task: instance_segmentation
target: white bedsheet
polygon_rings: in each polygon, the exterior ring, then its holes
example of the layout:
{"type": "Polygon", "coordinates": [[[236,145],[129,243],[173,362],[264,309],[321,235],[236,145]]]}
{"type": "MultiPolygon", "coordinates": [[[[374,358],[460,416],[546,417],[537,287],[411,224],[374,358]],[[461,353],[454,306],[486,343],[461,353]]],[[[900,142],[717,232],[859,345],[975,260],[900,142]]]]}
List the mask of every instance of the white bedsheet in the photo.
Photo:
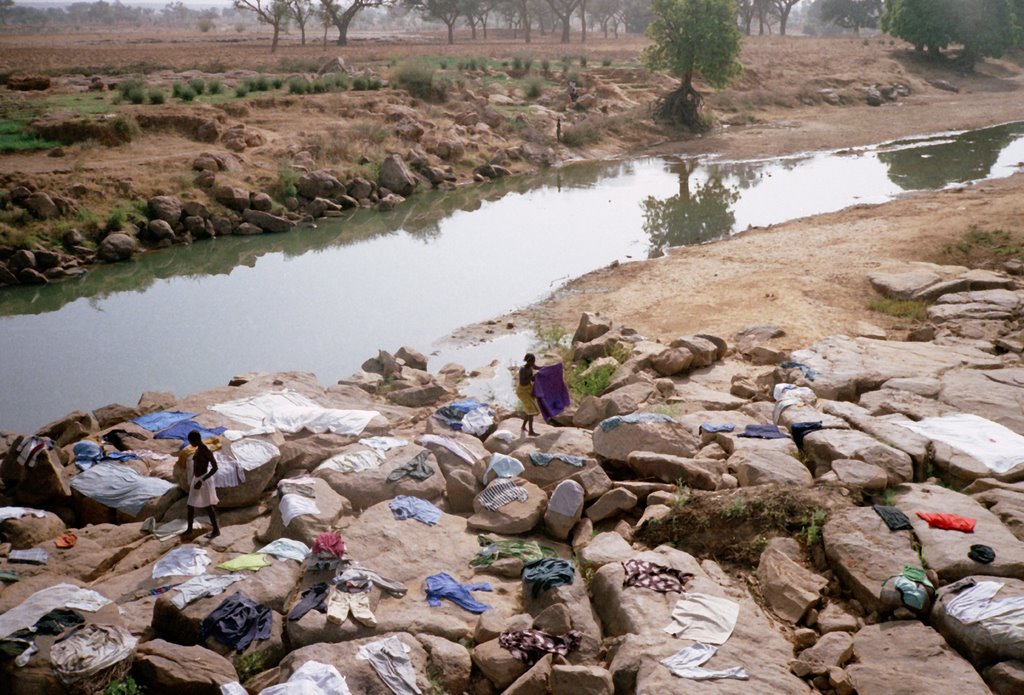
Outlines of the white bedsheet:
{"type": "Polygon", "coordinates": [[[270,427],[283,432],[292,433],[305,429],[313,433],[331,432],[341,434],[360,435],[371,420],[379,415],[379,411],[351,410],[324,408],[305,396],[294,391],[285,390],[213,405],[208,408],[251,428],[270,427]]]}
{"type": "Polygon", "coordinates": [[[916,422],[908,420],[892,420],[897,424],[926,437],[946,444],[977,460],[995,473],[1004,473],[1019,465],[1024,463],[1024,437],[998,423],[975,415],[958,413],[940,417],[926,418],[916,422]]]}

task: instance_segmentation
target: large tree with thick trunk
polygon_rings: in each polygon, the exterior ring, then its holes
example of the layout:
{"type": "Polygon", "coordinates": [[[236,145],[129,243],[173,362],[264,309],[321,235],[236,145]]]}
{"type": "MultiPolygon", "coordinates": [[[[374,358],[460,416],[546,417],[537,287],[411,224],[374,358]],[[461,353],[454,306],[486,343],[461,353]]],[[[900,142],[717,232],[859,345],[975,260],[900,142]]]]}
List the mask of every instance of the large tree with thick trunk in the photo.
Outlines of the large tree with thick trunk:
{"type": "Polygon", "coordinates": [[[325,30],[328,23],[334,26],[339,33],[336,45],[347,46],[347,34],[351,23],[357,14],[363,9],[369,7],[379,7],[390,4],[388,0],[320,0],[320,14],[325,24],[325,30]]]}
{"type": "Polygon", "coordinates": [[[684,125],[692,129],[703,129],[705,125],[699,113],[704,99],[692,84],[698,76],[714,88],[722,88],[743,71],[738,59],[740,51],[741,34],[736,22],[736,8],[733,0],[652,0],[653,21],[646,32],[653,42],[644,52],[645,63],[653,69],[664,70],[682,79],[679,88],[661,98],[657,104],[656,114],[659,118],[684,125]]]}
{"type": "Polygon", "coordinates": [[[260,23],[267,24],[272,27],[273,33],[271,52],[276,52],[279,41],[280,30],[287,28],[288,20],[291,15],[291,10],[287,0],[234,0],[234,9],[254,13],[260,23]]]}

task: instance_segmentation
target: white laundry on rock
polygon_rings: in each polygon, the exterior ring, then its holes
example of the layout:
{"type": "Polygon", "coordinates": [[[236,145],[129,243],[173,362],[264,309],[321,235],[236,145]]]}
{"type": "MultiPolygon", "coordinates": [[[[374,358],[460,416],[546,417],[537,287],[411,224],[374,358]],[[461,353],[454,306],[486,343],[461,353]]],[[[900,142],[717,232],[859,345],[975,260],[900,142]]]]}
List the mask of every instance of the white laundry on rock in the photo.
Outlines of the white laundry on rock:
{"type": "Polygon", "coordinates": [[[672,612],[673,622],[664,628],[664,631],[679,638],[720,645],[728,640],[735,626],[739,612],[739,604],[725,598],[701,593],[688,593],[678,600],[672,612]]]}
{"type": "Polygon", "coordinates": [[[191,545],[184,545],[173,549],[158,560],[155,564],[152,571],[152,578],[156,579],[168,576],[197,576],[203,574],[212,561],[208,556],[206,549],[191,545]]]}
{"type": "Polygon", "coordinates": [[[380,451],[373,449],[358,450],[358,451],[339,453],[325,460],[317,466],[314,472],[324,470],[332,470],[343,473],[361,472],[378,468],[384,463],[385,457],[380,451]]]}
{"type": "Polygon", "coordinates": [[[937,417],[925,418],[919,421],[897,419],[891,420],[901,426],[930,439],[944,443],[972,457],[997,474],[1004,473],[1019,465],[1024,463],[1024,437],[998,423],[975,415],[958,413],[937,417]]]}
{"type": "Polygon", "coordinates": [[[306,496],[301,494],[290,493],[282,496],[279,503],[279,509],[284,526],[288,527],[293,519],[302,515],[308,515],[319,516],[321,512],[316,505],[315,499],[306,496]]]}
{"type": "Polygon", "coordinates": [[[0,640],[19,630],[30,627],[48,612],[58,608],[70,608],[94,613],[111,601],[94,590],[81,588],[72,584],[62,583],[36,592],[16,605],[0,615],[0,640]]]}
{"type": "Polygon", "coordinates": [[[171,603],[181,610],[197,599],[218,595],[231,585],[245,578],[242,574],[213,575],[202,574],[175,587],[176,594],[171,598],[171,603]]]}
{"type": "Polygon", "coordinates": [[[674,676],[696,680],[729,679],[747,680],[749,677],[742,667],[733,667],[722,670],[710,670],[701,666],[715,655],[718,648],[708,644],[697,642],[660,661],[660,663],[668,667],[674,676]]]}

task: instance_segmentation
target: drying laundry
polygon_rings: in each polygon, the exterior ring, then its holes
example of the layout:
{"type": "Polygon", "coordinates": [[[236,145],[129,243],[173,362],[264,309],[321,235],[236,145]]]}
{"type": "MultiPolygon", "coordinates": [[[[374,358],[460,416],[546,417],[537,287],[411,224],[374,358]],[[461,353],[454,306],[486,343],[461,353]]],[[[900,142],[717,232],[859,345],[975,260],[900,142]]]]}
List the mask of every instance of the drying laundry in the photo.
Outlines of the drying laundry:
{"type": "Polygon", "coordinates": [[[502,478],[494,481],[481,493],[478,498],[482,506],[492,511],[496,511],[503,506],[515,502],[525,502],[529,498],[526,489],[515,484],[512,480],[502,478]]]}
{"type": "Polygon", "coordinates": [[[968,554],[969,558],[977,562],[984,564],[991,564],[995,559],[995,552],[991,547],[981,544],[975,544],[970,547],[968,554]]]}
{"type": "Polygon", "coordinates": [[[567,479],[562,481],[557,485],[552,493],[548,503],[548,508],[550,512],[573,518],[578,511],[582,510],[585,497],[585,492],[582,486],[577,481],[567,479]]]}
{"type": "Polygon", "coordinates": [[[332,470],[342,473],[355,473],[379,468],[386,459],[382,452],[374,449],[362,450],[340,453],[325,460],[315,468],[313,472],[320,471],[332,470]]]}
{"type": "Polygon", "coordinates": [[[231,572],[246,570],[255,571],[272,564],[264,553],[253,553],[243,554],[224,562],[220,563],[217,567],[231,572]]]}
{"type": "Polygon", "coordinates": [[[418,481],[423,481],[434,475],[435,471],[427,462],[430,455],[429,450],[424,449],[417,454],[406,463],[392,470],[387,477],[387,482],[395,482],[407,476],[418,481]]]}
{"type": "Polygon", "coordinates": [[[582,639],[582,633],[574,629],[559,637],[536,629],[527,629],[516,631],[504,631],[499,636],[499,645],[510,652],[513,657],[532,666],[546,654],[552,654],[565,656],[578,648],[582,639]]]}
{"type": "Polygon", "coordinates": [[[972,534],[976,523],[976,519],[950,514],[917,512],[917,516],[927,522],[930,527],[945,530],[953,530],[972,534]]]}
{"type": "Polygon", "coordinates": [[[369,661],[371,666],[381,679],[395,695],[421,695],[422,693],[416,683],[416,676],[408,655],[411,649],[398,638],[393,636],[381,640],[363,645],[357,652],[356,659],[369,661]]]}
{"type": "Polygon", "coordinates": [[[809,381],[814,381],[818,373],[807,365],[799,362],[791,361],[785,361],[777,365],[783,369],[789,369],[794,368],[799,369],[802,375],[809,381]]]}
{"type": "Polygon", "coordinates": [[[54,636],[59,635],[69,627],[83,624],[85,620],[78,612],[67,609],[55,609],[42,616],[33,626],[21,629],[0,641],[0,658],[14,658],[33,646],[34,640],[37,636],[54,636]]]}
{"type": "Polygon", "coordinates": [[[702,423],[699,428],[699,433],[726,433],[731,432],[735,429],[735,425],[731,423],[702,423]]]}
{"type": "Polygon", "coordinates": [[[384,453],[392,449],[408,445],[408,441],[404,439],[390,436],[376,436],[372,437],[359,439],[359,443],[377,451],[384,453]]]}
{"type": "Polygon", "coordinates": [[[563,365],[558,363],[539,368],[534,375],[533,393],[545,422],[549,422],[567,408],[571,403],[569,391],[565,383],[563,365]]]}
{"type": "Polygon", "coordinates": [[[12,583],[16,582],[20,580],[20,576],[17,571],[6,569],[2,569],[4,570],[0,570],[0,582],[8,583],[12,583]]]}
{"type": "Polygon", "coordinates": [[[17,447],[17,463],[22,466],[26,466],[30,468],[34,466],[37,456],[42,452],[53,448],[53,442],[50,438],[42,437],[30,436],[24,438],[17,447]]]}
{"type": "Polygon", "coordinates": [[[183,448],[187,443],[189,433],[196,430],[204,440],[218,436],[227,430],[225,427],[221,427],[207,428],[191,420],[185,420],[176,423],[154,435],[154,439],[173,439],[183,441],[183,448]]]}
{"type": "Polygon", "coordinates": [[[191,545],[183,545],[169,551],[155,563],[152,572],[152,578],[157,579],[167,576],[197,576],[203,574],[212,561],[208,556],[206,549],[191,545]]]}
{"type": "Polygon", "coordinates": [[[264,640],[270,638],[272,611],[268,606],[255,603],[239,591],[226,599],[203,620],[200,631],[200,639],[212,637],[219,642],[234,649],[241,654],[254,640],[264,640]]]}
{"type": "Polygon", "coordinates": [[[786,383],[778,383],[773,390],[773,398],[776,402],[773,411],[773,423],[779,424],[784,411],[793,406],[812,406],[816,403],[817,397],[816,393],[808,388],[786,383]]]}
{"type": "Polygon", "coordinates": [[[318,434],[329,432],[339,434],[360,435],[372,419],[380,415],[378,411],[349,410],[325,408],[295,391],[286,390],[214,405],[209,408],[251,428],[268,427],[287,433],[295,433],[303,429],[318,434]]]}
{"type": "Polygon", "coordinates": [[[532,464],[538,466],[545,467],[549,465],[551,461],[559,461],[575,467],[584,467],[587,458],[563,453],[550,453],[534,452],[529,454],[529,458],[532,464]]]}
{"type": "Polygon", "coordinates": [[[700,593],[687,594],[676,603],[672,613],[673,622],[663,630],[681,639],[687,639],[719,645],[725,643],[731,635],[739,615],[739,604],[727,599],[700,593]]]}
{"type": "Polygon", "coordinates": [[[211,597],[221,594],[231,585],[245,578],[240,574],[214,575],[204,574],[186,581],[174,587],[177,593],[170,599],[172,604],[181,610],[191,603],[201,598],[211,597]]]}
{"type": "Polygon", "coordinates": [[[622,424],[656,423],[677,422],[673,418],[665,414],[653,413],[635,413],[623,416],[616,416],[603,420],[600,425],[603,432],[609,432],[622,424]]]}
{"type": "Polygon", "coordinates": [[[175,484],[158,478],[143,476],[130,467],[121,464],[102,462],[73,477],[70,482],[70,486],[79,493],[108,507],[114,508],[133,516],[138,516],[144,506],[152,499],[161,497],[169,491],[178,488],[175,484]]]}
{"type": "Polygon", "coordinates": [[[19,563],[39,565],[43,565],[48,563],[49,556],[46,550],[39,548],[31,549],[17,549],[9,551],[8,557],[8,561],[12,563],[19,563]]]}
{"type": "Polygon", "coordinates": [[[890,531],[913,530],[910,521],[904,513],[894,506],[874,505],[872,509],[883,519],[890,531]]]}
{"type": "Polygon", "coordinates": [[[695,680],[730,679],[748,680],[749,676],[742,667],[733,667],[722,670],[711,670],[701,667],[717,653],[717,647],[699,642],[695,642],[694,644],[681,649],[671,656],[660,661],[660,663],[668,667],[674,676],[695,680]]]}
{"type": "Polygon", "coordinates": [[[526,563],[545,558],[552,558],[557,556],[552,548],[545,546],[540,546],[537,542],[518,539],[498,540],[480,534],[477,541],[482,548],[469,562],[470,566],[477,567],[488,567],[496,560],[509,557],[514,557],[526,563]]]}
{"type": "Polygon", "coordinates": [[[328,595],[330,591],[330,586],[325,582],[320,582],[309,587],[302,592],[299,602],[294,606],[288,614],[288,620],[299,620],[303,617],[311,610],[316,610],[322,613],[326,612],[326,603],[328,595]]]}
{"type": "Polygon", "coordinates": [[[75,464],[82,471],[87,470],[97,463],[104,460],[137,460],[140,458],[136,453],[128,452],[105,452],[102,446],[96,442],[91,440],[83,440],[76,443],[73,447],[72,452],[75,458],[75,464]]]}
{"type": "Polygon", "coordinates": [[[1012,645],[1018,650],[1024,640],[1022,629],[1024,625],[1024,596],[1013,596],[1002,598],[996,598],[996,594],[1003,588],[1003,582],[993,581],[978,581],[968,578],[949,586],[948,591],[957,595],[946,603],[946,613],[964,625],[984,622],[984,631],[993,644],[1012,645]]]}
{"type": "Polygon", "coordinates": [[[68,549],[74,547],[77,543],[78,537],[74,530],[69,530],[55,539],[54,540],[55,547],[61,549],[68,549]]]}
{"type": "Polygon", "coordinates": [[[393,597],[400,598],[406,594],[407,590],[404,584],[395,580],[387,578],[374,571],[351,562],[347,567],[340,572],[334,581],[348,592],[362,592],[369,591],[372,586],[376,586],[393,597]]]}
{"type": "Polygon", "coordinates": [[[390,501],[389,506],[395,518],[401,520],[413,519],[430,526],[436,525],[441,518],[443,512],[430,502],[415,497],[400,495],[390,501]]]}
{"type": "Polygon", "coordinates": [[[346,547],[344,541],[338,532],[334,531],[326,531],[318,534],[314,541],[311,552],[315,554],[327,554],[340,559],[344,557],[346,547]]]}
{"type": "Polygon", "coordinates": [[[434,413],[434,417],[442,422],[452,429],[475,435],[483,435],[493,424],[493,413],[487,405],[471,399],[468,399],[452,403],[439,409],[434,413]]]}
{"type": "Polygon", "coordinates": [[[517,476],[525,470],[523,464],[515,458],[499,453],[493,453],[486,469],[482,477],[482,481],[485,485],[489,482],[489,477],[493,474],[491,479],[498,478],[513,478],[517,476]]]}
{"type": "Polygon", "coordinates": [[[525,564],[522,573],[522,578],[524,586],[524,592],[527,585],[532,585],[532,594],[534,598],[538,597],[542,591],[562,585],[573,584],[575,570],[571,562],[560,558],[542,558],[525,564]]]}
{"type": "MultiPolygon", "coordinates": [[[[287,682],[262,689],[259,695],[352,695],[345,679],[334,666],[315,661],[307,661],[290,676],[287,682]]],[[[230,685],[238,685],[239,691],[225,692],[222,685],[222,695],[248,695],[247,691],[240,685],[234,683],[230,685]]]]}
{"type": "MultiPolygon", "coordinates": [[[[149,517],[143,524],[141,530],[152,533],[158,540],[162,541],[184,533],[187,529],[187,523],[185,519],[178,518],[157,526],[155,517],[149,517]]],[[[200,529],[211,526],[209,517],[205,515],[200,515],[195,518],[194,529],[200,529]]]]}
{"type": "Polygon", "coordinates": [[[475,463],[478,457],[474,455],[471,451],[459,442],[449,437],[441,435],[427,434],[421,436],[416,440],[418,444],[424,445],[433,444],[443,447],[457,456],[462,460],[471,465],[475,463]]]}
{"type": "Polygon", "coordinates": [[[123,626],[104,624],[89,624],[76,629],[69,635],[52,646],[50,656],[54,671],[65,686],[74,692],[89,693],[103,693],[110,683],[126,676],[131,666],[137,641],[123,626]]]}
{"type": "Polygon", "coordinates": [[[635,559],[631,559],[623,564],[625,571],[624,587],[633,586],[648,588],[663,593],[672,591],[677,592],[682,592],[686,583],[692,578],[693,574],[651,562],[635,559]]]}
{"type": "Polygon", "coordinates": [[[326,604],[328,621],[339,625],[345,623],[350,612],[354,620],[368,627],[373,627],[377,625],[377,621],[370,608],[368,594],[363,592],[349,593],[333,586],[329,591],[326,604]]]}
{"type": "Polygon", "coordinates": [[[289,493],[282,496],[279,502],[279,509],[283,524],[287,527],[296,517],[306,515],[317,516],[321,513],[314,499],[301,494],[289,493]]]}
{"type": "Polygon", "coordinates": [[[115,447],[120,452],[127,452],[134,448],[124,440],[127,438],[143,441],[147,438],[135,432],[131,432],[120,428],[107,431],[108,432],[102,434],[101,439],[115,447]]]}
{"type": "Polygon", "coordinates": [[[291,494],[301,495],[315,500],[316,494],[315,479],[307,475],[299,477],[282,479],[278,482],[277,489],[280,496],[291,494]]]}
{"type": "Polygon", "coordinates": [[[441,599],[447,599],[467,611],[479,614],[491,608],[487,605],[476,601],[471,595],[470,591],[493,591],[490,583],[481,583],[462,585],[446,573],[439,573],[427,577],[424,583],[424,588],[427,598],[428,604],[432,606],[441,606],[441,599]]]}
{"type": "Polygon", "coordinates": [[[133,423],[151,432],[158,432],[167,428],[181,421],[189,420],[197,415],[197,413],[176,411],[165,411],[148,414],[138,417],[132,420],[133,423]]]}
{"type": "Polygon", "coordinates": [[[94,590],[85,589],[69,584],[62,583],[36,592],[5,612],[0,614],[0,638],[6,637],[19,630],[30,627],[46,614],[55,609],[66,608],[82,611],[95,612],[111,601],[94,590]]]}
{"type": "Polygon", "coordinates": [[[903,576],[898,576],[894,578],[894,587],[899,593],[903,604],[912,609],[920,611],[924,608],[927,597],[927,592],[914,582],[903,576]]]}
{"type": "Polygon", "coordinates": [[[280,538],[260,548],[257,552],[269,554],[282,559],[291,559],[302,563],[310,553],[310,548],[300,541],[286,538],[280,538]]]}
{"type": "Polygon", "coordinates": [[[776,425],[764,425],[750,424],[745,427],[743,432],[738,435],[739,437],[765,439],[777,439],[786,438],[786,435],[782,433],[776,425]]]}
{"type": "MultiPolygon", "coordinates": [[[[219,451],[214,451],[213,455],[217,463],[218,468],[212,480],[214,490],[236,487],[245,482],[245,470],[237,460],[229,457],[219,451]]],[[[188,462],[188,470],[191,474],[192,459],[190,458],[188,462]]]]}
{"type": "Polygon", "coordinates": [[[0,507],[0,523],[9,519],[19,519],[24,516],[29,515],[38,518],[43,518],[47,515],[45,511],[31,508],[21,507],[0,507]]]}
{"type": "Polygon", "coordinates": [[[916,422],[908,420],[892,420],[897,424],[930,439],[944,443],[976,460],[998,475],[1004,473],[1019,465],[1024,463],[1024,437],[1000,424],[975,415],[958,413],[939,417],[925,418],[916,422]]]}
{"type": "Polygon", "coordinates": [[[790,425],[790,432],[794,442],[799,449],[803,450],[803,441],[805,436],[811,433],[822,429],[823,426],[821,421],[814,421],[812,422],[796,422],[790,425]]]}

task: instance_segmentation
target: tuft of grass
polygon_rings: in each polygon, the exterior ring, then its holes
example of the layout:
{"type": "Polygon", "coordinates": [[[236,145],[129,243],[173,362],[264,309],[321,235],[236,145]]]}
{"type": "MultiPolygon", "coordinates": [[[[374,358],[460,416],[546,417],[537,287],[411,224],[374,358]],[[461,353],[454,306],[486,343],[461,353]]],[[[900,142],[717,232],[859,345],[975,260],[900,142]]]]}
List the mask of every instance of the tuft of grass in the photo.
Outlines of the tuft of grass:
{"type": "Polygon", "coordinates": [[[822,538],[822,530],[824,522],[827,516],[827,511],[820,507],[815,509],[807,519],[805,526],[797,535],[803,539],[807,546],[811,546],[819,544],[822,538]]]}
{"type": "Polygon", "coordinates": [[[868,301],[867,306],[869,310],[898,318],[902,318],[917,321],[926,321],[928,302],[921,300],[901,300],[879,297],[868,301]]]}
{"type": "Polygon", "coordinates": [[[235,92],[236,97],[242,98],[247,96],[249,92],[249,88],[248,84],[243,82],[236,87],[235,92]]]}
{"type": "Polygon", "coordinates": [[[301,95],[309,93],[313,90],[313,86],[305,77],[293,77],[288,80],[288,90],[289,94],[301,95]]]}
{"type": "Polygon", "coordinates": [[[164,104],[165,102],[166,96],[163,90],[157,89],[151,89],[148,93],[148,99],[150,104],[157,105],[164,104]]]}
{"type": "Polygon", "coordinates": [[[214,79],[210,80],[206,87],[209,94],[214,95],[220,94],[222,90],[222,84],[220,80],[214,79]]]}
{"type": "Polygon", "coordinates": [[[612,58],[607,56],[602,59],[602,66],[605,67],[610,67],[612,64],[612,58]]]}
{"type": "Polygon", "coordinates": [[[294,169],[287,166],[281,166],[278,171],[277,181],[275,183],[272,190],[272,195],[281,202],[290,197],[294,197],[298,194],[296,184],[300,174],[294,169]]]}
{"type": "Polygon", "coordinates": [[[588,118],[564,128],[562,132],[562,143],[570,147],[580,147],[595,144],[601,140],[604,129],[593,119],[588,118]]]}
{"type": "Polygon", "coordinates": [[[609,364],[601,366],[588,372],[586,366],[578,363],[568,375],[567,384],[570,392],[577,401],[589,395],[600,396],[607,388],[616,370],[614,366],[609,364]]]}
{"type": "Polygon", "coordinates": [[[435,79],[435,69],[427,62],[420,60],[406,60],[396,66],[394,72],[394,78],[397,85],[414,97],[429,101],[436,101],[443,102],[447,99],[448,81],[441,79],[435,79]]]}
{"type": "Polygon", "coordinates": [[[945,244],[941,251],[942,261],[954,260],[957,264],[978,267],[991,266],[1011,258],[1024,257],[1024,241],[1012,233],[1002,229],[985,229],[972,224],[959,240],[945,244]]]}
{"type": "Polygon", "coordinates": [[[136,682],[130,674],[122,679],[111,682],[103,692],[106,695],[144,695],[146,689],[136,682]]]}
{"type": "Polygon", "coordinates": [[[537,99],[543,94],[543,81],[538,78],[532,78],[527,82],[526,94],[529,99],[537,99]]]}
{"type": "Polygon", "coordinates": [[[203,94],[206,89],[206,84],[204,80],[200,78],[195,78],[189,81],[189,85],[190,89],[197,95],[203,94]]]}
{"type": "Polygon", "coordinates": [[[0,153],[24,152],[42,149],[49,149],[60,146],[59,142],[47,140],[30,134],[25,131],[23,122],[12,120],[2,120],[0,124],[0,153]]]}

